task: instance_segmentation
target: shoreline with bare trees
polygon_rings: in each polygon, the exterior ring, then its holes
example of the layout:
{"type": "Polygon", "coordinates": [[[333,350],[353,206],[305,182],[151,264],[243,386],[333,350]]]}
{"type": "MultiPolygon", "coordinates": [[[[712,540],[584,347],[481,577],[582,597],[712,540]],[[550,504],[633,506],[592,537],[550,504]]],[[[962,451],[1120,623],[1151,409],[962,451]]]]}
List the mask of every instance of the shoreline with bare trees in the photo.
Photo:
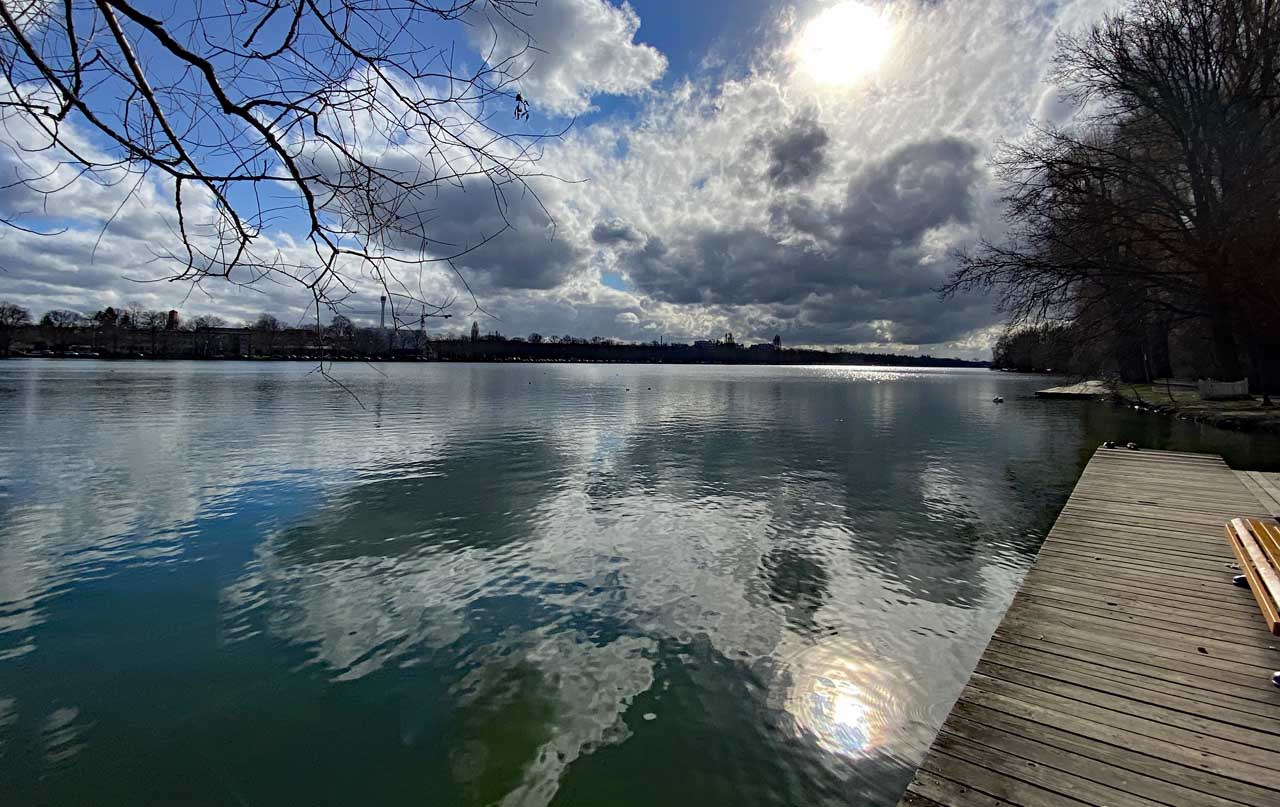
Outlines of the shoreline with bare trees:
{"type": "Polygon", "coordinates": [[[262,313],[253,322],[233,327],[217,316],[201,315],[184,321],[178,311],[148,311],[132,304],[119,312],[110,306],[88,317],[69,310],[50,310],[36,323],[25,308],[0,300],[0,357],[143,359],[236,359],[354,361],[374,360],[503,362],[516,361],[718,364],[859,364],[889,366],[987,367],[991,363],[954,358],[803,348],[783,348],[780,335],[769,342],[747,345],[736,342],[732,335],[686,344],[661,341],[634,343],[599,337],[547,336],[535,332],[525,337],[509,337],[496,333],[481,335],[475,322],[470,336],[430,334],[423,328],[360,327],[343,315],[334,316],[326,326],[291,327],[274,315],[262,313]]]}
{"type": "Polygon", "coordinates": [[[1008,234],[965,255],[943,292],[993,290],[1010,320],[1005,345],[1070,357],[1070,369],[1055,358],[1055,367],[1087,377],[1117,377],[1123,382],[1142,383],[1168,377],[1236,382],[1247,379],[1254,393],[1280,393],[1280,69],[1280,13],[1274,3],[1245,0],[1136,0],[1123,12],[1108,16],[1081,35],[1060,38],[1052,79],[1077,113],[1067,124],[1039,126],[1030,137],[1002,145],[993,165],[1002,185],[1008,234]]]}
{"type": "Polygon", "coordinates": [[[361,361],[545,362],[770,365],[828,364],[919,367],[988,368],[989,362],[928,356],[774,347],[770,342],[751,346],[711,341],[692,343],[626,343],[610,339],[562,337],[540,338],[488,336],[477,339],[432,335],[414,331],[368,328],[355,329],[347,336],[338,336],[311,328],[286,328],[269,333],[251,327],[157,330],[78,328],[52,330],[38,325],[27,325],[0,335],[0,358],[48,358],[122,360],[361,361]]]}

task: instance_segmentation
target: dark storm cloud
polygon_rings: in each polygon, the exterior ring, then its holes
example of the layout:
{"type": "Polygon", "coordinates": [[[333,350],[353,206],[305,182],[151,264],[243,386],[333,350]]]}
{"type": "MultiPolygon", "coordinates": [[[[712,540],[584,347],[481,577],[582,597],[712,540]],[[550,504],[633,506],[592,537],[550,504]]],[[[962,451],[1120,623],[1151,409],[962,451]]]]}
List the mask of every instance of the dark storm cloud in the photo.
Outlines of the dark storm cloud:
{"type": "MultiPolygon", "coordinates": [[[[473,183],[459,189],[449,189],[432,198],[430,207],[415,213],[424,223],[427,253],[436,256],[466,251],[454,262],[473,286],[488,289],[551,289],[566,281],[587,257],[588,250],[567,238],[556,236],[550,217],[531,194],[512,195],[500,209],[489,185],[473,183]]],[[[424,247],[421,238],[405,235],[392,246],[409,251],[419,251],[424,247]]]]}
{"type": "Polygon", "coordinates": [[[596,223],[591,232],[591,238],[596,243],[604,245],[612,245],[628,243],[640,243],[644,241],[644,236],[628,223],[617,218],[596,223]]]}
{"type": "MultiPolygon", "coordinates": [[[[84,292],[98,292],[118,286],[121,281],[118,256],[104,249],[98,262],[93,261],[93,249],[96,236],[95,232],[75,231],[52,237],[30,236],[24,233],[6,233],[9,237],[0,239],[0,273],[6,295],[23,296],[84,292]]],[[[87,305],[94,299],[93,294],[83,294],[87,305]]],[[[147,255],[135,256],[138,261],[146,259],[147,255]]]]}
{"type": "Polygon", "coordinates": [[[923,344],[953,340],[990,322],[990,304],[960,305],[938,300],[934,291],[950,264],[931,254],[924,239],[937,228],[970,225],[974,220],[978,193],[984,179],[975,146],[952,136],[910,143],[860,167],[839,203],[820,205],[803,196],[787,196],[772,204],[770,229],[720,226],[665,236],[651,235],[640,245],[621,248],[621,264],[640,291],[670,303],[760,307],[772,318],[788,322],[795,338],[818,342],[883,342],[887,330],[895,341],[923,344]]]}
{"type": "Polygon", "coordinates": [[[812,118],[803,118],[796,121],[785,131],[768,143],[769,164],[765,173],[769,183],[776,188],[786,188],[804,184],[819,175],[826,166],[826,149],[831,136],[812,118]]]}
{"type": "Polygon", "coordinates": [[[953,137],[908,144],[892,153],[882,162],[865,166],[850,182],[846,205],[841,216],[842,223],[841,242],[862,249],[884,249],[915,244],[928,230],[950,223],[968,223],[972,219],[975,201],[975,187],[982,175],[977,163],[978,151],[973,144],[953,137]]]}
{"type": "Polygon", "coordinates": [[[661,237],[651,237],[642,248],[629,255],[625,262],[632,279],[640,289],[668,302],[719,304],[781,303],[793,299],[802,291],[793,281],[795,272],[803,268],[796,265],[798,253],[779,244],[769,233],[749,228],[699,230],[678,250],[669,249],[661,237]]]}

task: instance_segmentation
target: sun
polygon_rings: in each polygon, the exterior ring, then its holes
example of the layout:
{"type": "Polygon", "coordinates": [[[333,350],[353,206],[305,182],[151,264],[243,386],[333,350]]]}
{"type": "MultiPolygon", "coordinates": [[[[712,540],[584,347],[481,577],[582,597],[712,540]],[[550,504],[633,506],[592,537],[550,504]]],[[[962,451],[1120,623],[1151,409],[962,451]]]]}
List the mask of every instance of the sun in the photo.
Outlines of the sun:
{"type": "Polygon", "coordinates": [[[806,25],[793,48],[793,54],[800,68],[814,80],[828,85],[851,85],[877,68],[891,49],[893,42],[893,28],[883,13],[862,2],[840,2],[826,9],[806,25]]]}

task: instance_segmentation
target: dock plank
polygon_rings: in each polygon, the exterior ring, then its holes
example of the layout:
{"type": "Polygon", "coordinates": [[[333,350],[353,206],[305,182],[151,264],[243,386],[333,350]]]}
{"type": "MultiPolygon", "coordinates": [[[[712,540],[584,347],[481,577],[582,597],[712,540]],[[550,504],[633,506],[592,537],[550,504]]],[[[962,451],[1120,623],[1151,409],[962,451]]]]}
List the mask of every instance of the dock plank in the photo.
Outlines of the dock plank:
{"type": "Polygon", "coordinates": [[[1237,471],[1236,475],[1244,485],[1248,489],[1263,503],[1265,508],[1273,515],[1280,514],[1280,474],[1251,471],[1237,471]]]}
{"type": "Polygon", "coordinates": [[[1280,691],[1269,683],[1270,671],[1280,669],[1280,653],[1248,591],[1230,585],[1235,560],[1222,528],[1233,517],[1267,515],[1280,503],[1275,477],[1233,471],[1217,456],[1141,450],[1099,449],[1090,461],[974,671],[900,803],[901,807],[928,805],[1154,805],[1219,807],[1280,804],[1280,691]]]}

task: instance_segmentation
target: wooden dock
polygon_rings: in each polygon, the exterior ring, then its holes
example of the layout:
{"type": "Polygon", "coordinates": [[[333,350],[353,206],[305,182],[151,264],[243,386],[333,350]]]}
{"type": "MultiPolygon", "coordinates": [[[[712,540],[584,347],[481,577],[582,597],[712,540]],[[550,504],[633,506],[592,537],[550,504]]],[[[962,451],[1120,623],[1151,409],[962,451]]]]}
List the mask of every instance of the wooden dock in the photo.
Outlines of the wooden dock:
{"type": "MultiPolygon", "coordinates": [[[[1100,448],[1089,463],[1024,582],[902,800],[899,807],[966,807],[1199,806],[1280,805],[1280,691],[1269,680],[1280,667],[1279,640],[1269,635],[1249,591],[1231,585],[1234,557],[1222,529],[1229,517],[1273,513],[1218,456],[1100,448]]],[[[1267,480],[1249,477],[1260,491],[1267,480]]]]}
{"type": "Polygon", "coordinates": [[[1054,387],[1040,390],[1035,393],[1036,397],[1043,398],[1059,398],[1094,399],[1106,396],[1110,391],[1104,382],[1093,380],[1065,386],[1054,387]]]}
{"type": "Polygon", "coordinates": [[[1267,473],[1252,471],[1234,471],[1241,481],[1259,500],[1267,511],[1280,517],[1280,473],[1267,473]]]}

